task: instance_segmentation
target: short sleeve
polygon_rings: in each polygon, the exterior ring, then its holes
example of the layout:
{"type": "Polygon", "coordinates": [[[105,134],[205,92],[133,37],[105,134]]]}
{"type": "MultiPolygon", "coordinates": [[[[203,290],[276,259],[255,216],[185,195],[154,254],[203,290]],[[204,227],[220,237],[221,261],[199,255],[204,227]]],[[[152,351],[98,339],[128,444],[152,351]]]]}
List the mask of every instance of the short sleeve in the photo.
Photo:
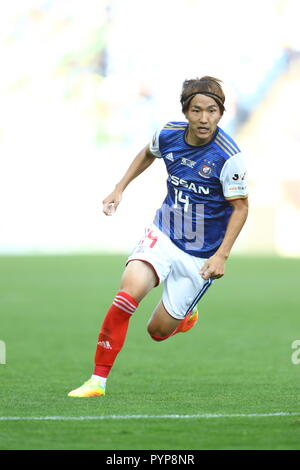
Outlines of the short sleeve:
{"type": "Polygon", "coordinates": [[[222,186],[225,199],[230,200],[245,198],[247,198],[248,194],[247,181],[247,175],[245,163],[242,155],[243,154],[239,153],[227,159],[223,167],[220,175],[220,179],[222,186]]]}
{"type": "Polygon", "coordinates": [[[153,136],[149,146],[150,150],[150,151],[154,156],[158,158],[162,158],[162,155],[160,151],[159,144],[159,139],[160,133],[162,129],[160,128],[158,129],[157,129],[153,136]]]}

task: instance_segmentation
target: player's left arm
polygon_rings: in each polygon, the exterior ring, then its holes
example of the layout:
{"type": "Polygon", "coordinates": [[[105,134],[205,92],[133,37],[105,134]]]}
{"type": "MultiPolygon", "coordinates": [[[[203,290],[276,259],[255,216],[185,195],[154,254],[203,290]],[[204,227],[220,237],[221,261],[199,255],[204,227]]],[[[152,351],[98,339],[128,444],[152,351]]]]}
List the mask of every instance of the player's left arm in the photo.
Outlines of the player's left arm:
{"type": "Polygon", "coordinates": [[[225,271],[225,263],[228,258],[233,245],[246,221],[248,213],[248,195],[247,184],[246,169],[242,154],[238,153],[226,161],[220,175],[220,182],[222,186],[224,197],[231,205],[233,210],[228,222],[224,238],[221,244],[215,254],[207,260],[200,272],[203,279],[217,279],[223,276],[225,271]]]}
{"type": "Polygon", "coordinates": [[[229,201],[233,209],[232,213],[229,220],[223,241],[214,255],[208,259],[201,269],[200,273],[203,279],[217,279],[223,276],[225,272],[225,263],[228,258],[233,245],[246,221],[248,214],[248,198],[243,198],[229,201]]]}

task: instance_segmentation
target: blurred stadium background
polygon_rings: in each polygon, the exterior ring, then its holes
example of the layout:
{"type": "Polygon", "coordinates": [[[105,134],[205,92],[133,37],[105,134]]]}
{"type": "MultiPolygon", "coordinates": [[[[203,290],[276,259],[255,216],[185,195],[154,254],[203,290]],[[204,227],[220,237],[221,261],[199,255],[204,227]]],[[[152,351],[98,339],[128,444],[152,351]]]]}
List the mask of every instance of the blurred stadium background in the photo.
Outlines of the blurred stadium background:
{"type": "Polygon", "coordinates": [[[162,162],[158,162],[128,188],[116,217],[108,218],[102,214],[101,201],[111,190],[135,155],[150,139],[157,126],[168,120],[182,119],[179,102],[182,80],[196,76],[211,75],[223,79],[227,98],[227,112],[220,125],[235,137],[246,155],[250,178],[251,210],[249,220],[235,248],[236,253],[267,253],[288,256],[300,256],[300,130],[298,117],[300,101],[300,36],[298,30],[299,0],[204,1],[200,0],[154,0],[150,1],[132,0],[34,0],[21,2],[13,0],[2,6],[0,15],[1,59],[0,91],[1,96],[0,147],[1,161],[0,254],[38,253],[121,252],[130,250],[164,197],[166,176],[162,162]]]}

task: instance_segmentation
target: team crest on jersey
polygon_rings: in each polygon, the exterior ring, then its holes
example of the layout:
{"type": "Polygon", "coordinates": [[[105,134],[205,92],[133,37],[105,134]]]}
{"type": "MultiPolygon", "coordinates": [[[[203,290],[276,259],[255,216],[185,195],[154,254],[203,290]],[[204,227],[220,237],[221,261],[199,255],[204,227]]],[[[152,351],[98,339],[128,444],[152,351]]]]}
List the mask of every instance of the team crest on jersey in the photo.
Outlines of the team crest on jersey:
{"type": "Polygon", "coordinates": [[[203,164],[198,173],[199,173],[199,175],[205,178],[210,178],[212,171],[212,167],[206,164],[203,164]]]}

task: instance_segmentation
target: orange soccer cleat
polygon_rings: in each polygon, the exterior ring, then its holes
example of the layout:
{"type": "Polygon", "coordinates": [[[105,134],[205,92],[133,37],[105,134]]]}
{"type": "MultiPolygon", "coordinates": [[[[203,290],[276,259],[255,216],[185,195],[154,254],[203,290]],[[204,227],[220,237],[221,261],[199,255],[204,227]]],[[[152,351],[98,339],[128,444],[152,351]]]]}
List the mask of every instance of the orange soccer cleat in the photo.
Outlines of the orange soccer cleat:
{"type": "Polygon", "coordinates": [[[198,311],[197,306],[192,310],[190,311],[186,317],[182,320],[177,328],[177,329],[176,333],[181,332],[186,332],[190,330],[196,323],[198,319],[198,311]]]}

